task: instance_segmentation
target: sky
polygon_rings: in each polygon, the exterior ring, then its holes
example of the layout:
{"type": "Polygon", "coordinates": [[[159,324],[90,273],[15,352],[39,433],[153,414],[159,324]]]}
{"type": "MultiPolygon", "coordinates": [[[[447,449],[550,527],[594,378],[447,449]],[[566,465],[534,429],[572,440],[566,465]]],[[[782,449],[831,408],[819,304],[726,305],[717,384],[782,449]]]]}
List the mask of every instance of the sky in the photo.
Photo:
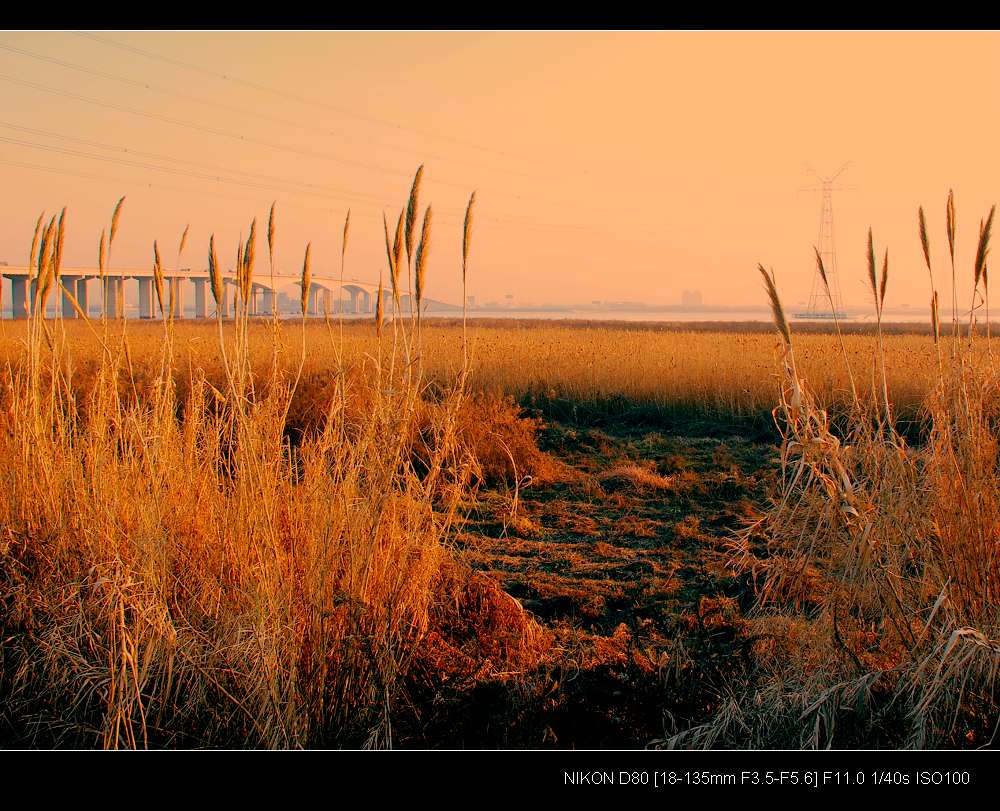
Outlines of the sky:
{"type": "Polygon", "coordinates": [[[979,223],[996,199],[998,110],[994,101],[998,32],[0,32],[0,261],[24,265],[38,213],[69,207],[64,265],[96,265],[98,239],[119,196],[127,195],[112,261],[123,266],[149,266],[156,238],[170,267],[184,226],[191,227],[181,266],[203,267],[212,233],[230,263],[253,217],[264,223],[272,200],[277,200],[279,270],[296,272],[311,241],[313,269],[338,270],[344,216],[352,210],[345,275],[374,282],[385,269],[382,212],[394,223],[418,165],[426,166],[420,204],[434,207],[426,295],[458,304],[461,300],[461,221],[470,192],[478,194],[467,289],[481,304],[493,300],[530,304],[614,301],[678,304],[684,290],[699,289],[707,305],[764,304],[756,263],[773,267],[783,299],[792,307],[809,297],[821,210],[816,177],[842,171],[834,198],[837,255],[844,300],[850,306],[871,302],[865,286],[867,228],[872,227],[877,252],[889,251],[888,306],[927,307],[931,289],[917,234],[917,207],[927,210],[934,269],[944,308],[950,307],[950,268],[946,263],[945,200],[955,190],[960,301],[968,301],[979,223]]]}

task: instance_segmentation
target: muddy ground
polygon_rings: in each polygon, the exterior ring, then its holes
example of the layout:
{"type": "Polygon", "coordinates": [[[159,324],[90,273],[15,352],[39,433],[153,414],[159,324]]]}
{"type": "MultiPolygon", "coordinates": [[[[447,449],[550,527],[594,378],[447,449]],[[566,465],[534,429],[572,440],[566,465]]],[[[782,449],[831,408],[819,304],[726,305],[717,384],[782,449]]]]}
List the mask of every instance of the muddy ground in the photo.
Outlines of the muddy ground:
{"type": "Polygon", "coordinates": [[[529,669],[473,675],[450,684],[412,684],[408,690],[409,719],[396,726],[396,746],[482,748],[632,748],[659,745],[672,735],[705,720],[750,665],[742,617],[753,603],[753,584],[729,566],[729,544],[734,534],[761,513],[777,470],[777,448],[772,437],[755,430],[702,424],[655,426],[610,420],[584,425],[545,420],[537,442],[552,460],[551,471],[543,477],[481,490],[457,544],[459,557],[500,585],[541,627],[547,647],[541,661],[529,669]]]}

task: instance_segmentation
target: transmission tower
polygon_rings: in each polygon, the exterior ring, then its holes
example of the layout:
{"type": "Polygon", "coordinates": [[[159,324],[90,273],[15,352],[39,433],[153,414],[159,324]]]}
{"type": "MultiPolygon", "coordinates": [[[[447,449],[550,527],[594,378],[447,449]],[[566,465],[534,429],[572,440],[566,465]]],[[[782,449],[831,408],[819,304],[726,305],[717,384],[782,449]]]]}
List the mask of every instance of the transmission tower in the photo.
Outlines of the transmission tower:
{"type": "Polygon", "coordinates": [[[843,190],[834,186],[834,182],[846,169],[849,164],[844,164],[834,175],[827,177],[817,176],[820,186],[803,190],[821,192],[822,198],[818,239],[816,247],[822,259],[829,287],[829,297],[818,268],[814,270],[812,285],[806,312],[796,315],[802,318],[832,318],[835,312],[838,318],[846,317],[840,286],[836,252],[833,210],[833,192],[843,190]],[[831,298],[834,306],[831,312],[831,298]]]}

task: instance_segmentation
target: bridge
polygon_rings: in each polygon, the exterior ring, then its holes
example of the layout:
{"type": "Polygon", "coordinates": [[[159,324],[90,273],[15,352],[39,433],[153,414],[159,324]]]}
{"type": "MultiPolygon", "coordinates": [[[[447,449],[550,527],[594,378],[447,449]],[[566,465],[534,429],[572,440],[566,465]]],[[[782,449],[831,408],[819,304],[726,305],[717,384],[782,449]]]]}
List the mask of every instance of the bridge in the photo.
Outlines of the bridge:
{"type": "MultiPolygon", "coordinates": [[[[156,318],[153,269],[117,268],[105,272],[102,289],[99,268],[63,267],[60,274],[61,283],[75,298],[81,309],[90,315],[90,292],[101,294],[101,306],[110,318],[125,318],[126,284],[134,282],[139,318],[156,318]]],[[[236,277],[233,272],[223,272],[224,300],[217,309],[212,299],[208,270],[196,271],[186,268],[172,271],[164,270],[164,308],[168,307],[172,291],[175,318],[184,317],[186,292],[193,288],[193,313],[195,318],[209,318],[210,308],[213,315],[220,311],[224,319],[235,313],[236,277]]],[[[312,275],[307,300],[307,315],[340,312],[357,314],[374,313],[378,284],[319,273],[312,275]]],[[[263,275],[255,274],[250,301],[250,315],[272,315],[279,304],[279,293],[285,293],[294,299],[294,313],[300,312],[301,276],[275,273],[263,275]]],[[[28,281],[31,274],[28,267],[0,266],[2,277],[10,280],[11,317],[15,319],[27,318],[33,304],[37,281],[28,281]]],[[[57,293],[61,298],[61,313],[64,318],[79,317],[70,298],[61,289],[57,293]]],[[[383,308],[386,313],[391,312],[391,291],[383,290],[383,308]]],[[[406,304],[406,296],[400,296],[406,304]]]]}

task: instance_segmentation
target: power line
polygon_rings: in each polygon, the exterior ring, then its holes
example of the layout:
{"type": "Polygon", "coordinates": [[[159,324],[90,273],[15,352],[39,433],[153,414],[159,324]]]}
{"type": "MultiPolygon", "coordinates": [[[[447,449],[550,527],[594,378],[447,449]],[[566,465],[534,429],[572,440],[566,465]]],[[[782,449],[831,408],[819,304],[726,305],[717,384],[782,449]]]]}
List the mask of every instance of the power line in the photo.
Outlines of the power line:
{"type": "Polygon", "coordinates": [[[408,178],[408,173],[379,166],[314,152],[250,137],[237,133],[196,124],[156,113],[147,112],[111,102],[107,102],[11,76],[6,74],[0,74],[0,79],[54,95],[65,97],[110,109],[162,122],[216,136],[229,138],[238,141],[255,144],[308,157],[313,157],[338,162],[358,168],[362,168],[408,178]]]}
{"type": "MultiPolygon", "coordinates": [[[[69,176],[106,183],[118,183],[126,186],[137,185],[147,188],[152,188],[176,192],[181,194],[190,195],[192,190],[184,188],[145,181],[136,181],[104,174],[98,175],[54,167],[0,158],[0,164],[15,167],[69,176]]],[[[235,195],[209,190],[200,190],[198,192],[231,200],[250,201],[248,197],[235,195]]],[[[315,207],[293,204],[293,208],[301,208],[326,214],[333,213],[331,209],[320,209],[315,207]]]]}
{"type": "Polygon", "coordinates": [[[0,143],[4,143],[76,157],[137,168],[156,171],[203,180],[238,185],[268,191],[283,191],[304,194],[343,202],[345,198],[317,192],[284,189],[259,183],[197,172],[188,171],[144,162],[88,153],[78,150],[42,144],[15,138],[0,136],[0,143]]]}
{"type": "MultiPolygon", "coordinates": [[[[72,99],[137,116],[166,123],[219,137],[224,137],[245,143],[261,145],[273,149],[299,155],[337,162],[356,167],[407,178],[411,177],[410,173],[366,163],[360,162],[268,141],[237,133],[196,124],[156,113],[152,113],[110,102],[106,102],[69,91],[59,89],[0,73],[0,80],[9,82],[54,95],[72,99]]],[[[481,186],[480,190],[526,202],[530,202],[595,211],[607,211],[607,210],[558,201],[549,201],[481,186]]],[[[465,184],[438,178],[434,182],[464,190],[469,187],[465,184]]]]}
{"type": "MultiPolygon", "coordinates": [[[[106,184],[121,184],[125,186],[140,186],[144,188],[163,190],[185,195],[190,195],[192,190],[160,183],[153,183],[146,181],[138,181],[102,174],[98,175],[49,166],[19,161],[10,160],[0,157],[0,165],[80,178],[106,184]]],[[[260,202],[245,196],[229,194],[213,190],[199,190],[199,194],[206,194],[220,198],[245,202],[260,202]]],[[[291,204],[292,208],[318,212],[327,215],[334,213],[331,209],[322,209],[311,206],[299,204],[291,204]]],[[[454,223],[460,222],[462,218],[456,216],[444,217],[454,223]]]]}
{"type": "MultiPolygon", "coordinates": [[[[315,192],[277,188],[272,186],[213,175],[176,169],[142,162],[86,153],[81,151],[0,136],[0,142],[23,147],[129,167],[158,171],[173,175],[217,183],[226,183],[266,191],[270,193],[280,192],[318,197],[324,199],[365,206],[380,212],[395,208],[389,204],[374,202],[374,198],[346,198],[315,192]]],[[[588,230],[585,226],[579,226],[529,221],[487,215],[477,218],[480,220],[523,227],[547,229],[588,230]]],[[[444,208],[436,208],[435,213],[440,217],[458,222],[463,216],[462,212],[444,208]]]]}
{"type": "MultiPolygon", "coordinates": [[[[209,174],[156,165],[140,161],[94,154],[15,138],[0,136],[0,142],[18,146],[131,167],[152,170],[217,183],[229,183],[262,190],[301,194],[355,204],[359,202],[366,203],[381,211],[396,208],[382,199],[364,193],[313,184],[285,180],[272,176],[223,168],[162,155],[118,147],[43,130],[16,125],[0,121],[0,126],[29,133],[150,159],[178,163],[219,173],[227,173],[259,178],[268,181],[271,185],[252,182],[226,177],[221,174],[209,174]],[[336,192],[330,194],[323,191],[336,192]]],[[[480,219],[506,224],[524,225],[529,227],[574,230],[589,230],[586,226],[538,221],[507,216],[495,216],[487,214],[480,219]]],[[[437,207],[436,213],[456,218],[463,216],[463,212],[437,207]]]]}
{"type": "MultiPolygon", "coordinates": [[[[80,65],[47,55],[34,52],[6,44],[0,42],[0,49],[72,70],[138,88],[173,96],[188,101],[249,116],[295,128],[316,132],[331,137],[338,137],[338,133],[328,129],[311,125],[308,121],[284,118],[214,100],[202,98],[152,84],[80,65]]],[[[383,142],[373,142],[372,145],[449,163],[454,163],[473,168],[509,174],[524,178],[530,177],[521,172],[501,167],[491,166],[383,142]]]]}
{"type": "MultiPolygon", "coordinates": [[[[240,175],[246,177],[255,178],[287,186],[304,187],[309,190],[332,192],[334,196],[341,195],[340,199],[350,202],[357,199],[366,199],[384,206],[384,200],[363,192],[301,181],[292,181],[271,175],[221,167],[161,154],[112,145],[36,128],[27,127],[0,120],[0,127],[105,150],[122,153],[127,155],[189,166],[217,173],[240,175]]],[[[208,179],[224,180],[216,175],[208,179]]]]}
{"type": "Polygon", "coordinates": [[[550,162],[544,160],[477,144],[443,134],[403,125],[374,116],[361,114],[351,110],[317,100],[311,100],[294,94],[228,74],[222,73],[174,58],[122,43],[112,39],[88,32],[72,32],[77,36],[85,38],[143,56],[150,59],[185,68],[226,81],[231,82],[294,101],[303,105],[320,107],[365,121],[398,130],[409,131],[429,137],[437,138],[478,150],[537,164],[545,164],[550,162]]]}
{"type": "MultiPolygon", "coordinates": [[[[50,87],[8,75],[0,75],[1,79],[45,92],[130,114],[160,121],[218,137],[225,137],[303,156],[323,159],[362,169],[409,178],[410,172],[304,149],[194,123],[156,113],[152,113],[50,87]]],[[[326,135],[335,135],[332,131],[309,126],[302,123],[207,100],[159,87],[140,80],[134,80],[0,43],[0,48],[100,77],[159,92],[176,95],[189,101],[224,108],[293,126],[318,131],[326,135]]],[[[354,113],[335,106],[316,101],[310,101],[275,89],[192,65],[183,61],[155,54],[86,32],[73,32],[78,35],[167,62],[234,81],[265,92],[286,96],[300,103],[322,107],[357,117],[354,113]]],[[[600,213],[624,213],[620,210],[606,207],[582,205],[574,202],[543,198],[477,185],[480,190],[519,201],[600,213]]],[[[492,171],[505,171],[524,178],[528,175],[433,154],[422,153],[427,157],[446,162],[460,163],[492,171]]],[[[469,185],[437,177],[435,182],[467,191],[469,185]]],[[[420,155],[420,152],[382,143],[376,144],[420,155]]]]}

